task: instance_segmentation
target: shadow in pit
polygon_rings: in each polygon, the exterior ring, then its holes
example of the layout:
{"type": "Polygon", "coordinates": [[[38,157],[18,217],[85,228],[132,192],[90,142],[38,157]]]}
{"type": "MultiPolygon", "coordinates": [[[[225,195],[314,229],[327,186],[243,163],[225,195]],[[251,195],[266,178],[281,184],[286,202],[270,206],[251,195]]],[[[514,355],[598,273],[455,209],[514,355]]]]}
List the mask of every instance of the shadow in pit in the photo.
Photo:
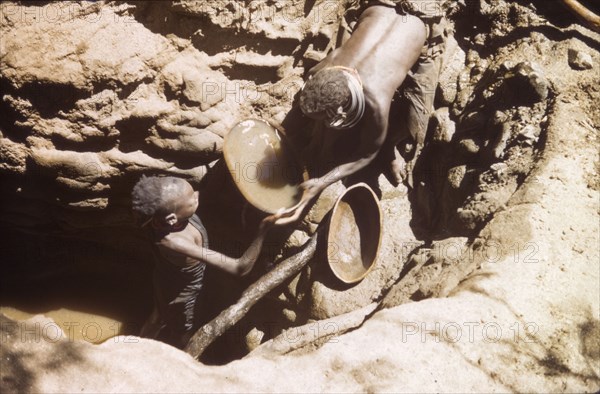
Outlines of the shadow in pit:
{"type": "Polygon", "coordinates": [[[535,117],[545,115],[551,111],[556,94],[552,84],[536,74],[527,63],[521,63],[508,73],[501,67],[487,69],[476,83],[468,101],[462,111],[456,115],[450,110],[450,120],[457,128],[449,141],[442,142],[433,140],[437,132],[434,122],[429,123],[424,146],[413,169],[414,187],[408,195],[413,212],[411,227],[417,238],[433,240],[456,236],[472,237],[479,233],[497,210],[505,204],[513,193],[520,188],[535,166],[535,159],[545,148],[547,141],[547,122],[536,123],[535,117]],[[536,140],[524,143],[519,131],[524,128],[522,121],[528,126],[540,128],[536,140]],[[518,115],[513,111],[517,107],[527,114],[518,115]],[[526,78],[518,73],[529,73],[526,78]],[[519,116],[521,124],[515,120],[519,116]],[[499,121],[504,115],[506,120],[499,121]]]}
{"type": "MultiPolygon", "coordinates": [[[[585,26],[570,9],[559,1],[535,0],[517,0],[517,2],[527,6],[534,6],[537,13],[547,19],[551,23],[562,28],[568,27],[574,23],[578,23],[585,26]]],[[[589,10],[597,14],[600,14],[600,4],[595,0],[579,0],[580,3],[589,10]]]]}
{"type": "MultiPolygon", "coordinates": [[[[539,328],[535,322],[527,322],[506,300],[494,296],[478,285],[476,281],[495,275],[488,273],[472,275],[463,285],[462,291],[468,291],[490,299],[506,308],[514,318],[519,331],[513,332],[511,327],[511,339],[502,338],[494,342],[503,348],[502,354],[496,351],[495,355],[512,368],[519,363],[526,366],[539,376],[554,377],[561,378],[562,386],[554,389],[559,390],[567,390],[565,379],[576,379],[585,384],[600,387],[600,322],[589,308],[579,310],[584,321],[577,326],[577,335],[579,339],[579,353],[587,367],[578,371],[566,362],[573,359],[573,354],[561,354],[561,349],[566,351],[571,349],[563,345],[561,337],[565,332],[556,333],[548,339],[552,342],[544,341],[536,334],[539,328]]],[[[523,388],[510,381],[501,371],[471,358],[462,352],[456,342],[448,342],[463,358],[467,362],[483,372],[493,380],[501,384],[514,392],[521,392],[523,388]]],[[[486,341],[491,342],[491,338],[486,341]]]]}
{"type": "MultiPolygon", "coordinates": [[[[52,118],[58,116],[59,112],[73,108],[77,100],[88,97],[88,93],[69,84],[63,83],[44,81],[37,81],[27,82],[18,88],[12,85],[8,78],[0,78],[0,94],[4,97],[13,97],[18,99],[25,96],[42,118],[52,118]]],[[[2,115],[0,118],[0,126],[7,136],[14,141],[23,142],[31,133],[31,128],[21,125],[27,121],[27,113],[9,100],[5,100],[0,101],[0,108],[2,115]]]]}
{"type": "Polygon", "coordinates": [[[144,266],[150,263],[144,259],[148,255],[138,243],[127,242],[125,231],[118,232],[115,228],[99,229],[80,229],[70,236],[59,233],[57,228],[45,228],[40,226],[27,232],[10,227],[0,226],[0,267],[2,271],[0,278],[0,304],[28,314],[37,314],[64,309],[83,313],[88,316],[102,316],[122,322],[121,330],[127,334],[136,334],[141,321],[149,311],[152,298],[149,270],[144,266]]]}
{"type": "Polygon", "coordinates": [[[518,40],[526,37],[530,37],[533,32],[539,33],[554,41],[563,41],[571,39],[578,39],[590,47],[600,52],[600,42],[573,29],[568,29],[562,30],[556,27],[549,25],[545,25],[539,26],[517,28],[507,34],[507,35],[495,38],[491,43],[481,48],[480,56],[483,58],[489,56],[499,48],[506,46],[518,40]]]}
{"type": "MultiPolygon", "coordinates": [[[[479,54],[481,58],[486,58],[493,54],[498,48],[504,47],[522,38],[530,37],[532,32],[540,33],[553,40],[560,41],[574,38],[580,40],[590,47],[600,51],[600,42],[570,27],[573,24],[581,24],[577,17],[558,1],[531,0],[519,0],[515,2],[529,8],[535,7],[535,12],[545,18],[553,25],[543,25],[520,27],[515,28],[503,36],[491,36],[491,40],[479,45],[473,42],[472,38],[477,34],[490,35],[495,22],[487,15],[481,15],[475,7],[479,7],[479,2],[469,1],[465,9],[454,17],[455,23],[455,36],[465,38],[457,40],[459,45],[467,54],[470,49],[475,49],[479,54]]],[[[511,7],[509,16],[516,24],[516,14],[515,9],[511,7]]],[[[590,0],[586,5],[591,10],[595,10],[590,0]]],[[[600,11],[596,5],[595,13],[600,11]]]]}
{"type": "MultiPolygon", "coordinates": [[[[210,249],[235,258],[240,257],[256,236],[260,221],[267,215],[250,205],[242,195],[236,186],[224,160],[218,160],[208,171],[201,181],[199,188],[199,207],[198,214],[206,227],[210,241],[210,249]]],[[[220,270],[207,266],[200,310],[199,327],[210,321],[225,309],[236,303],[244,290],[270,270],[274,265],[277,255],[281,246],[294,230],[290,227],[284,227],[268,233],[261,253],[252,271],[245,277],[237,278],[220,270]]],[[[254,326],[269,325],[271,318],[265,319],[261,311],[268,311],[272,308],[264,306],[276,302],[267,297],[251,309],[243,321],[234,326],[209,346],[203,354],[201,360],[205,364],[222,365],[243,357],[247,352],[244,347],[244,339],[249,329],[254,326]]]]}

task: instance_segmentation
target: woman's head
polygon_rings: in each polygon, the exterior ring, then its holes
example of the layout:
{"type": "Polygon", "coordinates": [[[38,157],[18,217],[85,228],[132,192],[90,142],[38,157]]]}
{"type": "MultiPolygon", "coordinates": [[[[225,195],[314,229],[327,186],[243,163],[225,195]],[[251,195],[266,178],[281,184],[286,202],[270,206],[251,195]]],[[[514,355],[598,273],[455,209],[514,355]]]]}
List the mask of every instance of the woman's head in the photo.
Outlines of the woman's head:
{"type": "Polygon", "coordinates": [[[336,110],[341,107],[350,99],[350,92],[347,78],[341,69],[325,68],[314,75],[306,82],[303,88],[299,99],[300,108],[305,115],[316,119],[322,119],[326,116],[326,111],[336,110]]]}
{"type": "Polygon", "coordinates": [[[364,112],[364,98],[361,81],[356,71],[345,67],[334,66],[325,68],[314,74],[303,86],[299,99],[300,108],[305,115],[311,118],[324,121],[328,127],[340,129],[348,128],[356,124],[364,112]]]}

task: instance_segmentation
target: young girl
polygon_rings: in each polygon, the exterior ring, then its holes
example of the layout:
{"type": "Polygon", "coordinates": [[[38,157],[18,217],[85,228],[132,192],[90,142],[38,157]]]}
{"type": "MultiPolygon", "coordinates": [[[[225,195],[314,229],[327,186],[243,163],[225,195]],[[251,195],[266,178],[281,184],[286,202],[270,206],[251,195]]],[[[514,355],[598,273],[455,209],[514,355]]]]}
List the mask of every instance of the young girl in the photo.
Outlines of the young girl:
{"type": "Polygon", "coordinates": [[[203,279],[206,263],[237,276],[243,276],[251,271],[257,258],[260,253],[267,230],[279,216],[273,215],[266,218],[260,224],[257,236],[242,256],[238,260],[208,249],[208,238],[206,230],[195,212],[198,206],[198,194],[187,181],[174,177],[142,177],[134,187],[132,194],[132,208],[135,215],[143,220],[143,227],[149,228],[157,259],[154,274],[155,309],[153,313],[142,329],[141,336],[149,337],[160,340],[180,348],[184,347],[193,333],[197,300],[203,285],[203,279]]]}

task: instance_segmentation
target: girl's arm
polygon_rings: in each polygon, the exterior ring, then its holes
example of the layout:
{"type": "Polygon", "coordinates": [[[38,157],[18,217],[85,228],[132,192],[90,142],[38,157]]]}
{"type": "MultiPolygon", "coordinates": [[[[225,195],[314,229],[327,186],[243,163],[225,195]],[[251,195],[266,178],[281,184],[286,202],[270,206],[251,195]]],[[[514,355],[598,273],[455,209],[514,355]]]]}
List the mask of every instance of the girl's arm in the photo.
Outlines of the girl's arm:
{"type": "Polygon", "coordinates": [[[256,260],[260,254],[267,231],[278,216],[276,214],[265,219],[261,222],[257,236],[240,258],[233,258],[207,248],[199,246],[188,240],[177,237],[165,237],[160,243],[161,246],[170,250],[184,255],[191,258],[202,261],[209,265],[216,267],[235,276],[243,276],[249,273],[252,269],[256,260]]]}

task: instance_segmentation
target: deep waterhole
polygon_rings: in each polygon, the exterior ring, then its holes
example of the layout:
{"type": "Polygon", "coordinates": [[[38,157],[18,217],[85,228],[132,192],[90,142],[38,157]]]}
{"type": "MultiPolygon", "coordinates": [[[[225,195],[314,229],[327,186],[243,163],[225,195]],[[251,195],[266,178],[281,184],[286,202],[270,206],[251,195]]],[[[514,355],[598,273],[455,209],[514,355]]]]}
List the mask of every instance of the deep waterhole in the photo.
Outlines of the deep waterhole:
{"type": "MultiPolygon", "coordinates": [[[[130,253],[86,240],[27,233],[12,229],[0,228],[0,265],[2,272],[0,276],[0,312],[19,323],[36,315],[43,315],[52,319],[54,323],[47,322],[35,326],[35,330],[23,332],[21,340],[41,341],[44,334],[51,343],[59,339],[97,343],[110,340],[134,344],[139,331],[153,309],[152,263],[143,256],[137,258],[130,253]],[[117,340],[116,335],[126,336],[117,340]]],[[[229,305],[235,303],[241,293],[255,278],[234,278],[209,267],[205,275],[205,284],[201,295],[198,327],[208,322],[229,305]]],[[[245,337],[252,324],[248,321],[242,321],[210,346],[200,360],[207,364],[220,365],[242,357],[248,352],[243,349],[245,337]]],[[[257,305],[255,313],[270,307],[266,301],[261,305],[257,305]]],[[[257,324],[276,329],[273,322],[262,322],[257,324]]],[[[1,327],[3,331],[11,327],[1,327]]]]}
{"type": "Polygon", "coordinates": [[[14,320],[21,320],[40,314],[52,318],[63,331],[65,338],[82,340],[97,343],[116,335],[130,335],[137,334],[146,315],[150,312],[152,296],[148,275],[140,262],[133,261],[125,254],[119,255],[107,247],[83,240],[32,234],[4,228],[0,230],[1,243],[0,258],[2,273],[0,280],[0,311],[14,320]]]}

